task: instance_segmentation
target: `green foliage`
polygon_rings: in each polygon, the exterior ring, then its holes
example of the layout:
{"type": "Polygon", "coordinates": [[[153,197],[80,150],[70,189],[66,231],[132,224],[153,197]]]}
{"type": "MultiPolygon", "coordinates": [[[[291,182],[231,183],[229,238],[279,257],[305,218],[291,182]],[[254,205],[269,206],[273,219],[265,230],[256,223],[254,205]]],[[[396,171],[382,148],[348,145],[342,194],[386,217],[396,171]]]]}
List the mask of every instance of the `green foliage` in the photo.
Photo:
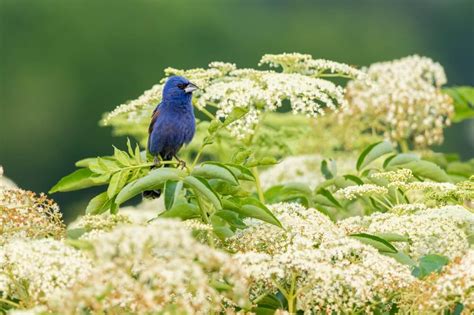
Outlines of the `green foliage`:
{"type": "Polygon", "coordinates": [[[446,88],[442,90],[453,99],[453,104],[455,109],[455,113],[453,118],[453,122],[461,122],[461,121],[474,118],[474,87],[470,86],[460,86],[456,87],[446,88]]]}
{"type": "Polygon", "coordinates": [[[434,272],[439,273],[445,265],[449,264],[449,259],[445,256],[430,254],[420,258],[419,263],[413,270],[412,274],[418,278],[422,279],[434,272]]]}

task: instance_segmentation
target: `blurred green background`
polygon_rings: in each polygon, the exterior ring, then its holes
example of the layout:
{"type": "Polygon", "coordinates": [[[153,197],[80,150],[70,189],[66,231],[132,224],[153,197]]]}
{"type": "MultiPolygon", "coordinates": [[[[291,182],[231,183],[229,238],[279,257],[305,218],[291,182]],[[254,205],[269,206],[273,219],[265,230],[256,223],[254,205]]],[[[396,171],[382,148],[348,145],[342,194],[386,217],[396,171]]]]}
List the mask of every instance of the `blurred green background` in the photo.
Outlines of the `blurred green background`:
{"type": "MultiPolygon", "coordinates": [[[[230,1],[101,0],[66,1],[62,0],[0,0],[0,26],[1,38],[0,63],[0,164],[4,166],[6,174],[22,187],[39,192],[46,191],[61,177],[74,169],[74,162],[84,157],[110,153],[112,144],[124,145],[123,139],[112,138],[109,129],[97,127],[102,113],[129,99],[135,98],[162,78],[164,67],[171,66],[179,68],[202,67],[215,60],[236,62],[240,67],[254,67],[264,53],[299,52],[360,66],[417,53],[431,57],[445,67],[450,85],[474,84],[474,1],[304,1],[252,0],[230,1]]],[[[438,150],[461,153],[464,159],[474,156],[474,127],[472,121],[448,128],[445,144],[438,150]]],[[[78,208],[97,192],[91,190],[53,195],[65,211],[78,208]]]]}

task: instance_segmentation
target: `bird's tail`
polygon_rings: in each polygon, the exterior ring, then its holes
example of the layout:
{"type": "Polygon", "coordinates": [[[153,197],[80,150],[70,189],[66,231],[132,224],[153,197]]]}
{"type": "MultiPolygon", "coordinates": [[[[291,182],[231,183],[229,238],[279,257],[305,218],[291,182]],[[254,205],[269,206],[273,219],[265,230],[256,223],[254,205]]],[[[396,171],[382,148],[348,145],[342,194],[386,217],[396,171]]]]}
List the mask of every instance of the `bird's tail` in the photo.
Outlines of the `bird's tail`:
{"type": "MultiPolygon", "coordinates": [[[[142,193],[142,197],[146,199],[158,199],[161,195],[162,192],[161,189],[154,189],[156,190],[151,190],[145,191],[142,193]]],[[[162,158],[164,162],[165,161],[169,161],[173,158],[171,157],[166,157],[166,156],[162,158]]],[[[160,167],[168,167],[171,165],[169,164],[164,164],[164,165],[160,167]]],[[[153,169],[157,167],[158,166],[152,166],[151,169],[153,169]]]]}

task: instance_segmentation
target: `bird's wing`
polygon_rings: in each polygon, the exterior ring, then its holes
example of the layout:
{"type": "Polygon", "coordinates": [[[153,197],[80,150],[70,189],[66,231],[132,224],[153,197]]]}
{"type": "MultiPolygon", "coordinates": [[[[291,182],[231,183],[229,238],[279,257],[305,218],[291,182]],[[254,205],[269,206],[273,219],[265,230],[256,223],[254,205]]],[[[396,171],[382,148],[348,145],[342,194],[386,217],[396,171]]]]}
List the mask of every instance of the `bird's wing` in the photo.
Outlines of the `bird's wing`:
{"type": "Polygon", "coordinates": [[[151,121],[149,127],[148,131],[150,136],[153,129],[153,127],[160,113],[159,106],[158,106],[153,112],[151,121]]]}

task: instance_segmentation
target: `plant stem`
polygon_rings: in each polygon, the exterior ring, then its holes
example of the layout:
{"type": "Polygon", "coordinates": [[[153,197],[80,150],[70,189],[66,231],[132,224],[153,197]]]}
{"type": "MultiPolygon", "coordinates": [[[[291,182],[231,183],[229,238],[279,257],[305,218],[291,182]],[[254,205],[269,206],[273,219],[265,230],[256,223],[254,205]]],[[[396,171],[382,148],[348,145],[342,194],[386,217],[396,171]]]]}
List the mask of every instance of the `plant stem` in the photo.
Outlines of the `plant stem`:
{"type": "Polygon", "coordinates": [[[265,200],[259,176],[259,173],[257,167],[253,167],[252,170],[252,172],[255,178],[255,183],[257,191],[257,192],[260,202],[265,203],[265,200]]]}
{"type": "Polygon", "coordinates": [[[197,109],[203,113],[209,118],[212,120],[215,119],[214,115],[209,112],[208,110],[203,107],[199,108],[196,106],[197,109]]]}
{"type": "Polygon", "coordinates": [[[288,310],[290,314],[294,314],[295,312],[296,296],[295,292],[296,282],[296,275],[292,272],[290,288],[290,292],[289,292],[287,297],[288,305],[288,310]]]}
{"type": "Polygon", "coordinates": [[[19,304],[12,301],[6,299],[0,298],[0,303],[4,303],[12,306],[16,308],[18,308],[20,305],[19,304]]]}
{"type": "Polygon", "coordinates": [[[190,173],[193,170],[199,160],[206,145],[204,144],[203,144],[197,154],[190,168],[190,173]]]}
{"type": "Polygon", "coordinates": [[[401,140],[399,144],[400,144],[400,146],[402,153],[405,153],[409,151],[409,147],[407,142],[404,138],[403,140],[401,140]]]}

